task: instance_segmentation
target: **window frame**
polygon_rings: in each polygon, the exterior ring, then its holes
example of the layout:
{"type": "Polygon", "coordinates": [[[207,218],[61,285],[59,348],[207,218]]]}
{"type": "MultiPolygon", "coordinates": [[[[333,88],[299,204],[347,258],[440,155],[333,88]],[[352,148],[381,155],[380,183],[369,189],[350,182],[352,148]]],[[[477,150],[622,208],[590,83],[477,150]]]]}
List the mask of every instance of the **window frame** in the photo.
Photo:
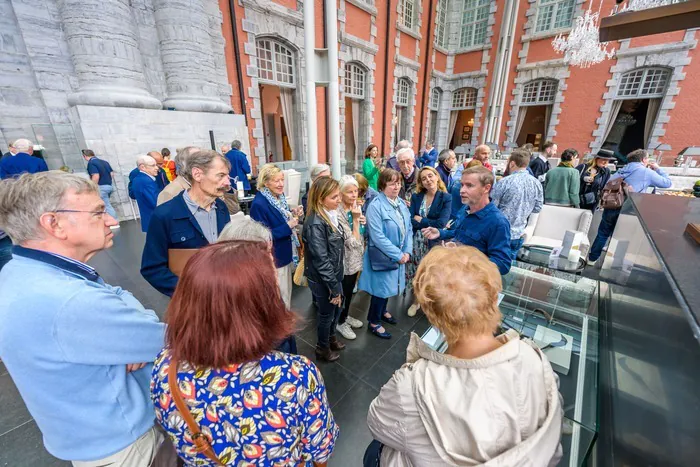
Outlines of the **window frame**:
{"type": "Polygon", "coordinates": [[[417,25],[417,4],[416,0],[399,0],[399,23],[404,27],[411,30],[415,30],[417,25]],[[411,12],[410,17],[407,17],[406,12],[409,7],[411,12]]]}
{"type": "MultiPolygon", "coordinates": [[[[648,99],[663,98],[666,94],[672,73],[670,69],[663,67],[651,67],[637,68],[626,72],[621,75],[615,94],[617,100],[648,99]],[[646,86],[651,84],[649,80],[650,75],[659,77],[663,81],[662,90],[652,93],[644,91],[646,86]],[[636,84],[636,90],[634,82],[625,89],[625,79],[635,79],[633,75],[638,75],[639,79],[636,84]]],[[[658,90],[658,83],[653,86],[658,90]]]]}
{"type": "Polygon", "coordinates": [[[256,40],[256,60],[258,79],[262,82],[289,88],[296,88],[297,82],[296,55],[294,50],[275,38],[263,37],[256,40]],[[287,57],[288,61],[284,63],[279,60],[283,57],[287,57]],[[270,63],[270,68],[262,66],[263,63],[270,63]],[[284,79],[287,76],[290,80],[284,79]],[[262,76],[264,72],[266,76],[262,76]]]}
{"type": "Polygon", "coordinates": [[[448,6],[448,0],[438,0],[436,16],[435,45],[438,47],[445,49],[448,47],[448,41],[449,37],[448,30],[447,14],[448,6]]]}
{"type": "Polygon", "coordinates": [[[537,13],[536,15],[533,29],[535,34],[542,34],[572,27],[577,3],[576,0],[538,0],[537,7],[537,13]],[[567,24],[561,24],[557,25],[557,16],[563,6],[570,9],[568,21],[564,22],[567,24]],[[541,29],[541,18],[551,11],[551,14],[547,20],[547,23],[541,29]],[[545,11],[545,9],[551,7],[551,10],[545,11]]]}
{"type": "Polygon", "coordinates": [[[359,100],[365,100],[366,96],[367,70],[357,62],[347,62],[345,66],[344,89],[345,95],[348,97],[359,100]]]}
{"type": "Polygon", "coordinates": [[[430,110],[439,111],[440,104],[442,99],[443,91],[438,87],[432,88],[428,106],[430,110]]]}
{"type": "Polygon", "coordinates": [[[411,87],[412,83],[409,79],[405,77],[398,78],[397,92],[396,107],[403,107],[407,108],[409,106],[411,95],[411,87]],[[403,91],[402,86],[405,86],[405,96],[402,97],[403,91]]]}
{"type": "Polygon", "coordinates": [[[459,49],[462,49],[481,46],[487,43],[488,29],[488,23],[490,12],[491,2],[488,0],[462,0],[462,7],[460,15],[460,28],[459,49]],[[470,21],[465,21],[465,15],[470,12],[474,15],[470,21]],[[480,19],[479,15],[484,15],[480,19]]]}
{"type": "Polygon", "coordinates": [[[520,98],[520,106],[526,106],[554,105],[558,89],[558,80],[554,79],[545,78],[534,80],[524,83],[520,98]],[[551,93],[551,98],[543,99],[543,93],[546,92],[548,97],[551,93]],[[536,87],[536,89],[532,92],[528,92],[528,87],[536,87]],[[528,96],[535,96],[532,100],[528,100],[528,96]],[[543,90],[546,86],[547,88],[543,90]]]}
{"type": "Polygon", "coordinates": [[[465,87],[454,90],[452,95],[451,106],[451,110],[468,110],[476,108],[476,104],[478,92],[477,88],[469,87],[465,87]]]}

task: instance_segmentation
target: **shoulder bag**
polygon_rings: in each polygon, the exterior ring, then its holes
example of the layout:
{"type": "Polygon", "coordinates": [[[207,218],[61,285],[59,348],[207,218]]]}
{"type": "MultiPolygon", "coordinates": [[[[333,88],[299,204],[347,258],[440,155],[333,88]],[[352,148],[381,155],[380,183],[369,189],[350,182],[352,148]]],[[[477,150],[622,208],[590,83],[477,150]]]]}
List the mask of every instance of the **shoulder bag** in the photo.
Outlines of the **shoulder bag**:
{"type": "Polygon", "coordinates": [[[177,376],[178,360],[171,358],[168,370],[168,383],[172,398],[180,414],[186,422],[187,427],[192,435],[192,439],[194,443],[196,452],[204,454],[208,458],[217,465],[222,466],[224,465],[217,457],[208,438],[202,432],[199,426],[192,415],[184,400],[177,381],[177,376]]]}
{"type": "Polygon", "coordinates": [[[625,182],[625,178],[618,178],[608,181],[601,192],[600,205],[603,209],[617,210],[621,208],[627,196],[628,188],[628,184],[625,182]]]}

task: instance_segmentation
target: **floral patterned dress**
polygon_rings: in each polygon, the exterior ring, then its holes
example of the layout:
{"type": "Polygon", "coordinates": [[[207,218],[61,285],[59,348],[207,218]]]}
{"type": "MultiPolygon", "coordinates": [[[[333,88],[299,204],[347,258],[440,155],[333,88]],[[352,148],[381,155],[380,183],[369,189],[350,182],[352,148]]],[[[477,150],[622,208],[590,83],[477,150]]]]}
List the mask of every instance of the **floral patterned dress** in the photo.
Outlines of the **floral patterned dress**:
{"type": "MultiPolygon", "coordinates": [[[[420,262],[429,249],[427,241],[424,237],[420,229],[419,229],[414,232],[413,242],[413,252],[408,263],[406,265],[406,282],[407,290],[412,290],[413,287],[412,282],[420,262]]],[[[427,196],[424,196],[419,211],[421,217],[426,217],[430,209],[430,206],[426,205],[426,200],[427,196]]]]}
{"type": "MultiPolygon", "coordinates": [[[[210,438],[214,451],[223,464],[237,467],[256,466],[295,466],[313,461],[324,462],[330,457],[339,433],[327,400],[325,385],[318,368],[305,357],[273,351],[265,355],[262,359],[217,369],[198,369],[185,362],[179,363],[178,382],[185,401],[203,433],[210,438]]],[[[189,431],[172,398],[167,381],[170,353],[166,347],[157,357],[152,374],[151,393],[157,420],[168,434],[180,456],[188,465],[215,466],[205,455],[196,453],[189,431]]]]}

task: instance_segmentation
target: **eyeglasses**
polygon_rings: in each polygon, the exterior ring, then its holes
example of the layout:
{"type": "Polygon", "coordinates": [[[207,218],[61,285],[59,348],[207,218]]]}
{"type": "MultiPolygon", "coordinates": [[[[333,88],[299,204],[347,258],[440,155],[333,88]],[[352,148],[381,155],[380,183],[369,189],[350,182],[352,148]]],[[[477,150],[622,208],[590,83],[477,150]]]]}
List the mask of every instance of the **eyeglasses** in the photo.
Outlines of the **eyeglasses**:
{"type": "Polygon", "coordinates": [[[106,209],[99,211],[90,211],[78,210],[60,209],[62,210],[57,210],[53,212],[60,213],[88,213],[98,218],[102,218],[106,212],[107,214],[106,209]]]}

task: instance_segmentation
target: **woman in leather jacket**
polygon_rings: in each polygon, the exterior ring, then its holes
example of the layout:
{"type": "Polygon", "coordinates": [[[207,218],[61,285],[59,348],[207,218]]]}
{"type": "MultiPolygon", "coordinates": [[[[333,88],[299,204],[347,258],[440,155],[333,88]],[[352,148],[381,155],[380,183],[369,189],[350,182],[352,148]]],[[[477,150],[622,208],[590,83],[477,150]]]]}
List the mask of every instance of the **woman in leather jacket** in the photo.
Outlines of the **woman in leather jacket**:
{"type": "Polygon", "coordinates": [[[576,168],[580,174],[580,208],[594,211],[598,203],[601,192],[611,175],[610,171],[607,167],[608,162],[613,159],[600,154],[597,154],[594,159],[587,163],[578,165],[576,168]]]}
{"type": "Polygon", "coordinates": [[[343,292],[342,283],[344,275],[344,238],[339,223],[337,210],[341,200],[339,182],[329,177],[320,177],[312,184],[309,194],[306,219],[303,227],[302,236],[305,246],[305,274],[311,291],[318,306],[318,321],[316,355],[319,360],[336,361],[339,357],[338,351],[344,349],[345,345],[338,341],[336,335],[336,325],[343,306],[343,292]]]}

